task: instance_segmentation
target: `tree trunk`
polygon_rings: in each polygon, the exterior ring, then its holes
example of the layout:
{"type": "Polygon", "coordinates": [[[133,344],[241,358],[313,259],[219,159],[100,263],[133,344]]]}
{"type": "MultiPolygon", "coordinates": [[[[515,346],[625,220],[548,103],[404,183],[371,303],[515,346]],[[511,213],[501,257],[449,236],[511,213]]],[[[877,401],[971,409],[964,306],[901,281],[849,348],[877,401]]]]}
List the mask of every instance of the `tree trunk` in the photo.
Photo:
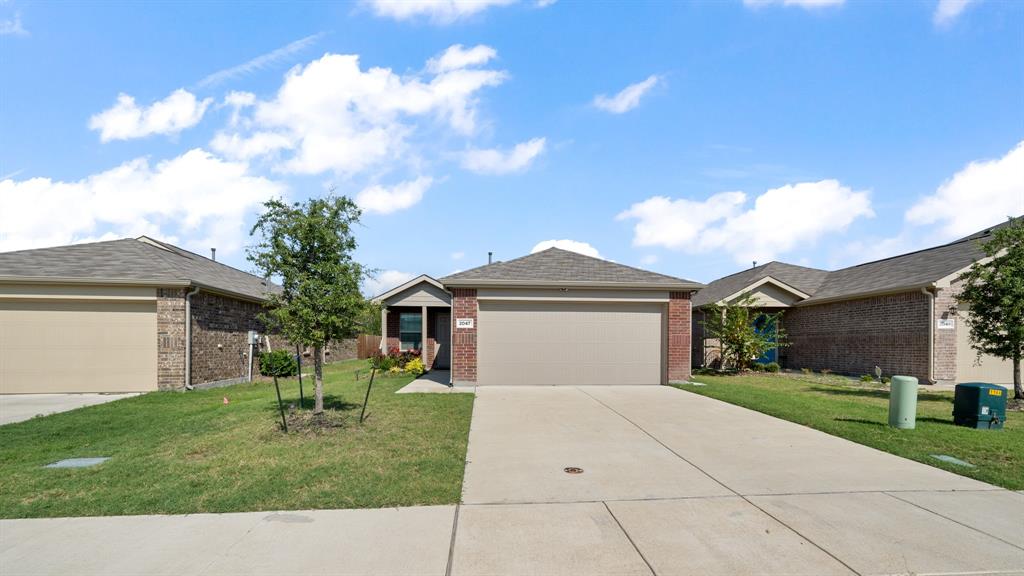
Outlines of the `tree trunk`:
{"type": "Polygon", "coordinates": [[[1019,401],[1024,400],[1024,387],[1022,387],[1021,374],[1021,356],[1015,356],[1012,361],[1014,388],[1015,399],[1019,401]]]}
{"type": "Polygon", "coordinates": [[[321,353],[321,348],[319,345],[314,347],[314,355],[315,388],[314,392],[315,402],[313,414],[323,414],[324,409],[323,394],[323,357],[321,353]]]}

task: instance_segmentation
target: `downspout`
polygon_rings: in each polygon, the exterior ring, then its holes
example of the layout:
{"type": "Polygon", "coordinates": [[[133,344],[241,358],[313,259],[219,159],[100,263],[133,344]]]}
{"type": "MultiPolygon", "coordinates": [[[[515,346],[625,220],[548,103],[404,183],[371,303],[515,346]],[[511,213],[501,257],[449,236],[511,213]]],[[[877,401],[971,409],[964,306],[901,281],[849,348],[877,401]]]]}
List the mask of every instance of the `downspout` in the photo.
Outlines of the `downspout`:
{"type": "Polygon", "coordinates": [[[935,319],[935,294],[927,287],[922,287],[921,292],[927,296],[929,304],[928,309],[928,375],[927,379],[929,384],[935,384],[934,371],[934,357],[935,319]]]}
{"type": "Polygon", "coordinates": [[[194,388],[191,382],[191,378],[192,334],[191,326],[192,322],[191,303],[191,297],[198,293],[200,289],[197,285],[190,292],[186,293],[185,300],[185,390],[193,390],[194,388]]]}

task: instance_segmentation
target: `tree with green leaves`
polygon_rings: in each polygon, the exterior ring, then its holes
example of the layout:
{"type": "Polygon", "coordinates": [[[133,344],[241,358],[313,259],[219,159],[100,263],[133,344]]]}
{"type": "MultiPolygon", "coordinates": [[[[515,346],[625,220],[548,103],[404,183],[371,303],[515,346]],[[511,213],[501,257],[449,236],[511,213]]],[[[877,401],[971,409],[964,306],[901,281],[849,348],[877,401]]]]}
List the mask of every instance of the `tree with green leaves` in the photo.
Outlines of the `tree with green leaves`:
{"type": "Polygon", "coordinates": [[[749,293],[745,293],[732,301],[703,307],[704,318],[702,322],[706,338],[717,339],[723,367],[730,366],[740,369],[748,368],[757,359],[773,348],[784,346],[784,332],[781,326],[782,312],[766,313],[757,308],[757,300],[749,293]]]}
{"type": "Polygon", "coordinates": [[[1024,401],[1024,391],[1021,380],[1021,360],[1024,355],[1024,218],[1011,219],[1008,225],[994,230],[989,240],[981,244],[986,257],[974,263],[968,271],[959,277],[963,288],[956,297],[957,303],[970,309],[967,321],[970,332],[971,344],[978,354],[987,354],[1012,361],[1015,400],[1024,401]]]}
{"type": "Polygon", "coordinates": [[[276,198],[264,203],[265,210],[249,233],[260,237],[258,243],[248,249],[248,258],[263,275],[280,280],[283,290],[270,296],[267,308],[261,317],[268,327],[278,331],[292,342],[313,348],[315,380],[314,414],[323,414],[323,350],[328,342],[353,337],[360,331],[368,304],[360,291],[360,284],[368,274],[367,269],[353,259],[352,255],[357,246],[352,227],[358,223],[361,212],[354,202],[344,196],[310,199],[303,203],[288,204],[276,198]]]}

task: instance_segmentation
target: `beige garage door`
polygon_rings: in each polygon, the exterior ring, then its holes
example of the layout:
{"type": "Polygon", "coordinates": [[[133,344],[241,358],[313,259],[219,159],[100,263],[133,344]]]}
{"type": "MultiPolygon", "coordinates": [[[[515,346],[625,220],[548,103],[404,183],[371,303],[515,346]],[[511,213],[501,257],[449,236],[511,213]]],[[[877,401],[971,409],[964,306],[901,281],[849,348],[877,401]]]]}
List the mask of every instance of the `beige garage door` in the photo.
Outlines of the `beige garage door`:
{"type": "Polygon", "coordinates": [[[157,378],[156,302],[76,302],[0,301],[0,393],[126,392],[155,390],[157,378]]]}
{"type": "Polygon", "coordinates": [[[480,301],[478,323],[478,385],[655,385],[662,383],[662,319],[663,303],[594,303],[495,301],[480,301]]]}
{"type": "Polygon", "coordinates": [[[969,329],[966,319],[968,314],[965,309],[961,309],[958,315],[956,328],[957,334],[957,382],[983,382],[1007,385],[1013,382],[1012,362],[988,355],[982,355],[979,359],[976,351],[970,346],[969,329]]]}

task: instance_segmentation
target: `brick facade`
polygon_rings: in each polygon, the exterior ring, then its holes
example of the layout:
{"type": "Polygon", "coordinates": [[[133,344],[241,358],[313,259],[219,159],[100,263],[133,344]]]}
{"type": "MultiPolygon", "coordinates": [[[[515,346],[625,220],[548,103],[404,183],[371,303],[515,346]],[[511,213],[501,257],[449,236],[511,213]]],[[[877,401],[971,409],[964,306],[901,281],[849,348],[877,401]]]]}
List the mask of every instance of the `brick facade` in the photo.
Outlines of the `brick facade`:
{"type": "Polygon", "coordinates": [[[185,290],[178,288],[158,288],[157,293],[157,336],[158,390],[175,390],[184,388],[185,372],[185,290]]]}
{"type": "MultiPolygon", "coordinates": [[[[244,379],[247,375],[249,358],[248,331],[253,330],[262,333],[266,330],[257,317],[263,307],[259,303],[236,299],[204,291],[200,291],[191,298],[192,326],[192,385],[223,381],[244,379]]],[[[253,372],[258,374],[258,366],[253,365],[253,372]]]]}
{"type": "Polygon", "coordinates": [[[452,336],[451,361],[452,381],[457,382],[477,382],[477,333],[478,325],[477,318],[478,306],[476,289],[454,288],[452,292],[452,314],[455,319],[473,319],[473,328],[454,328],[452,336]]]}
{"type": "MultiPolygon", "coordinates": [[[[204,291],[200,291],[191,297],[192,333],[191,384],[197,386],[213,383],[239,381],[248,376],[248,331],[255,330],[262,335],[266,330],[257,317],[263,306],[259,303],[234,298],[204,291]]],[[[158,386],[159,390],[182,390],[185,385],[186,344],[185,335],[185,298],[187,290],[178,288],[159,288],[157,292],[158,386]]],[[[325,350],[325,362],[339,361],[357,358],[356,339],[349,339],[330,343],[325,350]]],[[[271,335],[271,346],[275,349],[285,347],[291,351],[295,346],[282,337],[271,335]]],[[[262,340],[256,354],[266,349],[265,340],[262,340]]],[[[305,350],[304,357],[310,359],[311,350],[305,350]]],[[[253,365],[254,375],[258,375],[258,366],[253,365]]]]}
{"type": "Polygon", "coordinates": [[[787,368],[820,370],[825,369],[848,374],[874,374],[874,366],[880,366],[886,375],[900,374],[917,377],[922,383],[927,382],[929,363],[928,350],[929,316],[929,296],[917,291],[854,300],[791,308],[785,312],[783,319],[789,345],[785,350],[787,368]]]}
{"type": "Polygon", "coordinates": [[[691,301],[689,292],[671,292],[669,296],[667,330],[667,369],[669,381],[684,381],[689,379],[691,375],[691,301]]]}

